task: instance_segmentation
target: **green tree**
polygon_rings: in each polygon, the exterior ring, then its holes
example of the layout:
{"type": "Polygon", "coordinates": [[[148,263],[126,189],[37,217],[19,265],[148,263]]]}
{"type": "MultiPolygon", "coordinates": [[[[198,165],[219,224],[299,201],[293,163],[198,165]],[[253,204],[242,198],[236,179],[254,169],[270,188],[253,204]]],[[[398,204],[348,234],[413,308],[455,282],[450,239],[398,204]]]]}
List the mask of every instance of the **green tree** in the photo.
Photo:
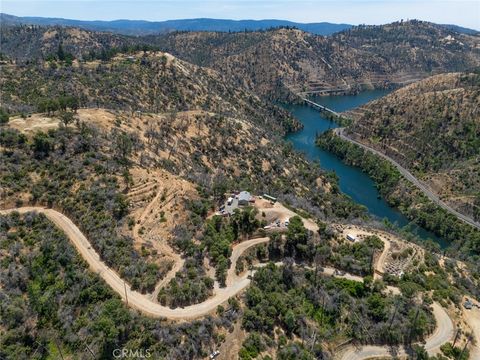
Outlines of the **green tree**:
{"type": "Polygon", "coordinates": [[[412,348],[415,354],[415,359],[420,360],[429,360],[430,358],[424,346],[416,345],[416,344],[412,346],[412,348]]]}
{"type": "Polygon", "coordinates": [[[270,257],[273,258],[279,258],[283,257],[282,235],[278,232],[274,232],[269,234],[270,242],[269,240],[268,247],[268,252],[270,257]]]}
{"type": "Polygon", "coordinates": [[[380,321],[385,320],[386,316],[386,301],[384,297],[380,294],[378,293],[374,293],[368,297],[367,302],[368,312],[371,317],[377,321],[380,321]]]}
{"type": "Polygon", "coordinates": [[[309,237],[308,230],[304,227],[302,219],[298,216],[294,216],[289,220],[289,224],[287,232],[286,237],[285,253],[290,256],[298,256],[302,257],[306,255],[306,245],[309,237]]]}
{"type": "Polygon", "coordinates": [[[217,261],[216,268],[216,276],[218,280],[222,286],[225,286],[226,277],[228,268],[228,260],[222,255],[220,255],[217,261]]]}
{"type": "Polygon", "coordinates": [[[36,158],[41,159],[49,156],[50,152],[54,149],[54,145],[52,140],[49,136],[49,135],[43,132],[38,132],[34,135],[33,140],[32,149],[36,158]]]}
{"type": "Polygon", "coordinates": [[[260,352],[266,349],[265,343],[261,335],[256,332],[251,332],[248,336],[244,342],[242,347],[239,353],[239,358],[242,360],[247,360],[254,359],[258,356],[260,352]]]}
{"type": "Polygon", "coordinates": [[[77,97],[73,96],[69,96],[67,99],[67,105],[71,110],[75,112],[78,110],[79,106],[79,100],[77,97]]]}
{"type": "Polygon", "coordinates": [[[128,168],[129,162],[129,158],[133,150],[133,143],[131,138],[127,133],[121,132],[116,135],[115,141],[115,146],[119,163],[128,168]]]}
{"type": "Polygon", "coordinates": [[[292,310],[288,310],[286,314],[285,313],[284,321],[286,329],[289,334],[293,333],[293,332],[296,328],[297,324],[297,320],[295,314],[292,310]]]}
{"type": "Polygon", "coordinates": [[[8,123],[9,119],[9,115],[4,109],[0,107],[0,125],[2,125],[8,123]]]}
{"type": "Polygon", "coordinates": [[[259,226],[259,221],[255,218],[258,212],[256,208],[251,207],[247,207],[242,210],[236,209],[232,218],[232,223],[239,231],[243,236],[247,237],[253,233],[259,226]]]}
{"type": "Polygon", "coordinates": [[[65,53],[63,47],[61,43],[59,43],[57,51],[57,54],[58,60],[63,61],[65,60],[65,53]]]}
{"type": "Polygon", "coordinates": [[[59,116],[61,120],[65,127],[66,127],[74,121],[74,115],[73,113],[68,111],[62,110],[59,116]]]}

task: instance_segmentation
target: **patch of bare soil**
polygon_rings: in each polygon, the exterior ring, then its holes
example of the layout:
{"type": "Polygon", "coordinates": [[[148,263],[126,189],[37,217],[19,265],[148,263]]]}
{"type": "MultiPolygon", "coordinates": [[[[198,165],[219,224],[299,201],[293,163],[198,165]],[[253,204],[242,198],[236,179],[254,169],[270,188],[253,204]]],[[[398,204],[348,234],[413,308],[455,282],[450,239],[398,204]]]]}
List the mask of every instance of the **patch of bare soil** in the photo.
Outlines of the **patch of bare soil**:
{"type": "Polygon", "coordinates": [[[239,320],[234,324],[232,332],[227,332],[226,337],[225,335],[225,340],[222,344],[219,349],[220,355],[216,358],[219,360],[233,360],[238,359],[238,354],[242,345],[242,344],[245,339],[247,334],[241,327],[241,321],[239,320]]]}
{"type": "Polygon", "coordinates": [[[374,229],[369,229],[353,225],[346,226],[336,226],[337,230],[345,240],[348,234],[353,235],[357,241],[362,241],[369,236],[374,235],[378,236],[384,242],[384,251],[378,254],[375,258],[375,277],[378,277],[386,273],[399,276],[400,274],[405,272],[412,266],[420,264],[423,259],[423,249],[415,244],[404,241],[397,237],[389,233],[374,229]]]}
{"type": "Polygon", "coordinates": [[[134,186],[130,188],[128,195],[131,206],[131,215],[133,222],[132,230],[135,248],[152,262],[159,264],[164,275],[161,280],[157,283],[154,291],[149,297],[155,302],[159,292],[175,275],[184,266],[184,260],[171,246],[174,228],[178,225],[187,222],[186,215],[185,200],[198,197],[193,184],[163,170],[148,170],[136,167],[131,172],[133,178],[134,186]]]}
{"type": "Polygon", "coordinates": [[[24,133],[32,133],[38,131],[46,131],[58,128],[60,121],[58,118],[51,117],[44,114],[33,114],[33,115],[23,118],[19,116],[10,119],[8,125],[12,128],[24,133]]]}
{"type": "MultiPolygon", "coordinates": [[[[472,309],[466,309],[463,305],[467,298],[465,296],[462,300],[462,304],[459,311],[457,313],[457,317],[460,323],[459,325],[463,332],[467,334],[471,334],[472,339],[468,347],[470,352],[470,359],[480,359],[480,303],[474,299],[468,298],[474,305],[472,309]]],[[[459,343],[456,344],[456,346],[464,346],[466,341],[466,337],[462,337],[459,343]]]]}
{"type": "Polygon", "coordinates": [[[181,267],[184,262],[170,245],[173,231],[176,225],[186,222],[185,200],[197,196],[192,184],[163,170],[148,170],[136,167],[131,172],[134,184],[130,189],[127,195],[130,201],[132,219],[130,226],[133,235],[135,248],[148,259],[162,266],[164,273],[169,272],[166,277],[161,281],[162,285],[170,280],[181,267]]]}

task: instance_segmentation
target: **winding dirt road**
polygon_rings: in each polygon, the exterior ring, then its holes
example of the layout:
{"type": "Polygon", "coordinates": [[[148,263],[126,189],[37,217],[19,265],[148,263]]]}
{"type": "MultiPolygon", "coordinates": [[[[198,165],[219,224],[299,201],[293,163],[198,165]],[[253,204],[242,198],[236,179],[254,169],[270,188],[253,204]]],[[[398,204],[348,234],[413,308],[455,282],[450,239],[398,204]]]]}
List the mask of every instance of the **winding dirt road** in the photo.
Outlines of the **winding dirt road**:
{"type": "Polygon", "coordinates": [[[342,139],[356,145],[385,159],[395,166],[400,173],[415,186],[419,189],[434,203],[455,216],[464,222],[480,230],[480,223],[476,222],[472,218],[460,213],[441,200],[437,194],[436,194],[422,182],[419,180],[411,173],[397,162],[383,153],[345,135],[345,128],[334,128],[334,133],[342,139]]]}
{"type": "MultiPolygon", "coordinates": [[[[1,210],[0,214],[7,214],[16,211],[20,213],[34,212],[43,213],[57,226],[62,229],[92,270],[101,276],[106,282],[129,306],[138,310],[147,315],[155,317],[163,317],[176,320],[187,320],[197,318],[205,315],[215,310],[221,304],[244,289],[251,282],[248,278],[248,274],[239,277],[229,285],[224,288],[216,289],[214,296],[201,303],[181,308],[172,309],[161,305],[153,301],[148,294],[145,295],[133,290],[115,271],[106,265],[81,231],[71,220],[59,212],[52,209],[48,209],[40,207],[23,207],[18,209],[1,210]]],[[[250,247],[269,240],[267,238],[245,241],[232,248],[238,259],[241,253],[250,247]]],[[[235,269],[236,261],[232,263],[231,268],[235,269]]]]}
{"type": "MultiPolygon", "coordinates": [[[[447,312],[437,303],[432,304],[433,313],[437,322],[437,326],[433,334],[431,334],[424,344],[425,348],[430,355],[434,355],[440,353],[440,346],[446,342],[453,339],[455,330],[454,325],[447,312]]],[[[349,360],[360,360],[374,358],[379,358],[392,357],[393,355],[392,349],[388,347],[368,345],[358,348],[352,347],[341,354],[340,359],[349,360]]],[[[395,355],[400,358],[409,356],[408,355],[404,348],[400,347],[401,348],[395,348],[395,355]]]]}
{"type": "MultiPolygon", "coordinates": [[[[223,288],[215,287],[214,296],[201,303],[181,308],[172,309],[161,305],[153,301],[150,296],[131,290],[130,286],[113,270],[106,265],[77,226],[68,218],[56,210],[39,207],[24,207],[0,211],[1,216],[15,211],[21,213],[34,212],[43,213],[57,226],[62,229],[92,270],[101,276],[106,282],[129,306],[138,310],[147,315],[155,317],[162,317],[175,320],[189,320],[203,316],[216,310],[217,306],[234,296],[251,283],[247,273],[237,276],[235,272],[236,263],[239,257],[249,248],[270,241],[267,237],[248,240],[234,246],[232,250],[231,263],[227,276],[227,286],[223,288]]],[[[435,353],[440,345],[453,338],[453,324],[448,315],[439,304],[433,303],[433,311],[438,325],[436,331],[427,339],[425,347],[429,353],[435,353]]],[[[342,359],[365,359],[370,357],[389,356],[389,348],[374,346],[366,346],[359,349],[352,348],[342,355],[342,359]]],[[[322,273],[357,281],[363,281],[363,277],[347,274],[339,275],[334,268],[326,267],[322,273]]],[[[314,222],[304,219],[309,228],[314,228],[314,222]]],[[[290,210],[278,205],[276,210],[286,210],[290,215],[290,210]]],[[[393,288],[389,290],[399,291],[393,288]]]]}

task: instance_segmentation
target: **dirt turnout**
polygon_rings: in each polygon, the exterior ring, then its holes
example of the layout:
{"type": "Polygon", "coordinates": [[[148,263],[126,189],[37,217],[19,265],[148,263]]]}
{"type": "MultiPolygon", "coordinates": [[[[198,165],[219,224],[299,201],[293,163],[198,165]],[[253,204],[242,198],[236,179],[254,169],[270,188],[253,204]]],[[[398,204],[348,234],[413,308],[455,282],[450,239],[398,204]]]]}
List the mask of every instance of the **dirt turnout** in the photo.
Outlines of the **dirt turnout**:
{"type": "MultiPolygon", "coordinates": [[[[433,303],[432,306],[434,315],[437,322],[437,327],[432,335],[427,339],[424,347],[430,355],[434,355],[440,353],[440,346],[446,342],[451,341],[454,337],[455,328],[453,323],[447,312],[437,303],[433,303]]],[[[358,349],[353,346],[336,358],[338,359],[347,360],[359,360],[375,358],[391,358],[392,354],[389,347],[376,346],[368,345],[358,349]]],[[[407,354],[402,347],[398,348],[397,357],[400,358],[407,358],[407,354]]]]}
{"type": "MultiPolygon", "coordinates": [[[[294,211],[290,210],[278,202],[272,205],[268,200],[262,199],[258,199],[255,204],[255,206],[261,214],[263,211],[268,219],[278,219],[283,222],[288,219],[292,217],[297,215],[294,211]]],[[[314,220],[302,218],[305,227],[310,230],[314,232],[318,232],[318,227],[314,220]]]]}
{"type": "MultiPolygon", "coordinates": [[[[468,310],[462,306],[462,318],[468,325],[471,329],[473,337],[474,343],[470,348],[470,353],[471,359],[480,359],[480,302],[473,299],[469,298],[471,302],[475,305],[472,309],[468,310]]],[[[462,304],[466,299],[464,298],[462,304]]]]}
{"type": "Polygon", "coordinates": [[[38,131],[46,131],[58,128],[60,121],[58,118],[49,117],[44,114],[35,114],[25,118],[20,117],[20,116],[10,119],[8,125],[8,126],[24,133],[30,133],[38,131]]]}

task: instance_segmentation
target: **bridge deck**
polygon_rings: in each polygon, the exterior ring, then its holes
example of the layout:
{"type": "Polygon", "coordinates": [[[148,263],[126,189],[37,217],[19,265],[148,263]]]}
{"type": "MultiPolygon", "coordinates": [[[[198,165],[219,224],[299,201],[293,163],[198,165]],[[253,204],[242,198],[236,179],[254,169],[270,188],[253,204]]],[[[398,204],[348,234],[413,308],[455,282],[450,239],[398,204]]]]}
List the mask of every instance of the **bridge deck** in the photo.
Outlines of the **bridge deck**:
{"type": "Polygon", "coordinates": [[[331,109],[319,104],[312,101],[306,98],[302,98],[307,104],[312,106],[318,108],[323,111],[329,112],[336,116],[339,116],[339,114],[335,111],[331,109]]]}

